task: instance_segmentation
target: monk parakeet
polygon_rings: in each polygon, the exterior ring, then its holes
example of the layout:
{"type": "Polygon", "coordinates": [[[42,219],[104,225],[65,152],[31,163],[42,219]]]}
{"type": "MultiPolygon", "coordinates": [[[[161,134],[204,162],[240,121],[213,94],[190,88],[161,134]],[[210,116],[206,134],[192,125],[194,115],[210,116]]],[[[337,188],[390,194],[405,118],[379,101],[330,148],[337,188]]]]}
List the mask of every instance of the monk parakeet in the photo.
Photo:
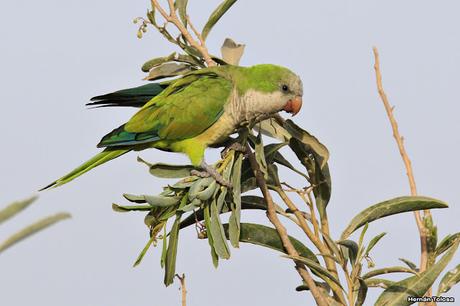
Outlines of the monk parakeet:
{"type": "Polygon", "coordinates": [[[89,104],[96,106],[133,106],[142,107],[126,123],[104,136],[97,146],[104,150],[68,174],[55,181],[43,189],[60,186],[104,163],[133,150],[137,151],[152,148],[168,151],[186,153],[193,165],[208,171],[212,170],[204,161],[204,153],[206,148],[226,140],[241,125],[254,123],[282,110],[296,115],[302,106],[303,87],[300,78],[287,68],[269,64],[242,67],[227,65],[196,70],[170,82],[161,84],[154,83],[93,98],[96,102],[89,104]]]}

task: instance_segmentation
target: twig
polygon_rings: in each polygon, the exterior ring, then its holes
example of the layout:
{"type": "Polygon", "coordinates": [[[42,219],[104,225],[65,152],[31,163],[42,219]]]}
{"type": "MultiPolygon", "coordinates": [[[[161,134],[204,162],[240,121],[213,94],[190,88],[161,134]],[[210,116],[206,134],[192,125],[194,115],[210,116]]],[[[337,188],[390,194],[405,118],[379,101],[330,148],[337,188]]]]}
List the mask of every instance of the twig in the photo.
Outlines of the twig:
{"type": "MultiPolygon", "coordinates": [[[[252,154],[250,146],[246,143],[246,152],[250,155],[248,157],[258,185],[262,193],[267,204],[267,216],[269,220],[275,227],[282,241],[284,247],[290,256],[294,257],[298,257],[299,255],[289,239],[286,229],[277,216],[274,203],[266,183],[265,179],[255,158],[254,154],[252,154]]],[[[320,292],[315,283],[311,275],[305,265],[299,262],[294,260],[296,269],[302,278],[306,283],[318,306],[325,306],[329,304],[325,298],[320,292]]]]}
{"type": "MultiPolygon", "coordinates": [[[[412,196],[417,196],[417,191],[414,176],[410,160],[404,146],[404,138],[400,135],[397,122],[394,117],[393,112],[394,107],[391,107],[385,92],[383,88],[378,49],[373,46],[373,51],[375,59],[375,63],[374,67],[376,75],[376,80],[378,92],[383,103],[393,131],[393,136],[395,139],[401,156],[405,166],[412,196]]],[[[415,211],[414,213],[420,237],[421,247],[421,251],[420,272],[425,271],[427,267],[428,257],[426,229],[419,211],[415,211]]],[[[425,217],[431,217],[431,214],[429,210],[425,210],[425,217]]]]}
{"type": "MultiPolygon", "coordinates": [[[[329,250],[326,246],[320,239],[319,236],[315,235],[307,224],[303,215],[292,201],[286,194],[282,188],[277,186],[273,186],[274,191],[278,193],[281,198],[296,217],[298,221],[300,227],[310,240],[320,252],[322,254],[326,264],[327,269],[333,274],[338,277],[338,274],[335,263],[328,255],[333,256],[329,250]]],[[[344,298],[340,287],[334,284],[331,284],[331,288],[333,291],[335,296],[343,302],[344,298]]]]}
{"type": "MultiPolygon", "coordinates": [[[[167,22],[174,24],[188,43],[193,47],[200,52],[204,59],[208,67],[215,66],[217,65],[212,59],[208,51],[204,41],[200,34],[196,35],[200,41],[200,44],[195,40],[184,25],[179,19],[176,13],[173,0],[168,0],[169,8],[170,12],[168,14],[159,3],[158,0],[151,0],[152,5],[156,8],[167,22]]],[[[193,30],[196,33],[198,33],[194,27],[193,30]]],[[[189,22],[190,25],[190,19],[189,22]]]]}
{"type": "Polygon", "coordinates": [[[182,296],[181,300],[181,304],[182,306],[186,306],[186,295],[187,293],[185,279],[185,275],[183,272],[182,276],[177,275],[179,274],[174,275],[180,280],[181,288],[181,296],[182,296]]]}

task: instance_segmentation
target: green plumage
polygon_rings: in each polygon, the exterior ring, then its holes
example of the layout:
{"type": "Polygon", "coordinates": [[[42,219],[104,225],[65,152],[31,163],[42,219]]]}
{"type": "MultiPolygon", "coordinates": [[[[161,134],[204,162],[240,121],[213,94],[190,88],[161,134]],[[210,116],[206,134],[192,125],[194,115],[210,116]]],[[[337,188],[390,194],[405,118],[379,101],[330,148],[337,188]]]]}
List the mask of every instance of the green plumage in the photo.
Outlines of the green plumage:
{"type": "MultiPolygon", "coordinates": [[[[139,111],[128,121],[103,137],[98,146],[106,149],[61,178],[42,189],[56,187],[64,184],[92,169],[110,160],[120,156],[132,150],[142,150],[148,148],[154,148],[187,154],[193,165],[198,166],[203,162],[205,148],[223,140],[231,134],[239,123],[232,116],[240,116],[234,113],[228,113],[224,116],[227,106],[231,102],[234,110],[236,103],[247,103],[240,98],[250,90],[254,93],[264,94],[278,92],[278,98],[282,94],[288,94],[280,92],[281,85],[291,83],[298,88],[297,92],[301,94],[301,83],[297,76],[285,68],[272,65],[259,65],[248,68],[231,66],[221,66],[197,70],[189,73],[180,78],[166,82],[149,84],[134,88],[126,89],[92,98],[92,102],[87,105],[98,107],[117,106],[141,107],[139,111]]],[[[250,110],[256,106],[268,112],[277,112],[283,108],[279,98],[261,102],[253,101],[251,105],[246,105],[243,109],[250,110]]],[[[254,109],[253,114],[260,112],[260,109],[254,109]]],[[[286,101],[293,97],[285,95],[286,101]]]]}

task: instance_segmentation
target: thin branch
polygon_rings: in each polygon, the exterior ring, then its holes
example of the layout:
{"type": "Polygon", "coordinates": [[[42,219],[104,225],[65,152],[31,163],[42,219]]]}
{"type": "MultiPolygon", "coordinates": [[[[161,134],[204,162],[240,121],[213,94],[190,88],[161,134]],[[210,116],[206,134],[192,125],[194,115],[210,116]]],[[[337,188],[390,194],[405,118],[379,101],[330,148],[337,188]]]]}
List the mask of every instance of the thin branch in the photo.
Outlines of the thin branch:
{"type": "MultiPolygon", "coordinates": [[[[284,247],[290,256],[294,257],[298,257],[299,255],[297,251],[292,244],[288,236],[286,229],[279,219],[276,212],[274,203],[266,183],[265,179],[255,158],[251,151],[251,148],[246,143],[246,152],[250,155],[248,157],[258,185],[262,193],[267,204],[267,216],[269,220],[275,227],[282,241],[284,247]]],[[[310,273],[304,264],[294,260],[296,269],[302,278],[306,283],[316,302],[320,306],[330,305],[317,287],[310,273]]]]}
{"type": "MultiPolygon", "coordinates": [[[[391,107],[386,94],[383,88],[378,49],[373,46],[373,51],[375,59],[375,63],[374,67],[376,75],[376,80],[378,92],[383,103],[393,131],[393,135],[398,146],[399,151],[404,163],[409,181],[410,188],[412,197],[413,196],[417,195],[417,190],[410,159],[405,149],[402,136],[400,135],[397,122],[394,117],[393,112],[393,107],[391,107]]],[[[428,256],[426,230],[421,215],[419,211],[415,211],[414,213],[420,236],[421,246],[421,255],[420,272],[426,271],[428,256]]],[[[430,212],[425,210],[425,216],[430,216],[430,212]]]]}
{"type": "MultiPolygon", "coordinates": [[[[328,255],[332,256],[332,255],[328,247],[321,241],[319,237],[314,234],[306,222],[301,212],[287,195],[281,187],[273,186],[274,191],[278,193],[278,194],[292,212],[296,217],[299,223],[300,227],[310,240],[320,252],[323,256],[326,264],[327,269],[333,274],[338,277],[338,274],[335,263],[328,255]]],[[[331,289],[333,290],[335,297],[343,301],[344,299],[342,292],[340,287],[334,284],[331,284],[331,289]]]]}
{"type": "MultiPolygon", "coordinates": [[[[215,66],[217,65],[212,59],[209,53],[205,44],[204,40],[197,35],[197,36],[200,41],[201,42],[197,42],[192,36],[184,25],[179,19],[176,13],[173,0],[168,0],[169,8],[170,11],[169,14],[164,10],[157,0],[151,0],[152,5],[157,9],[166,21],[175,25],[187,42],[194,48],[200,52],[204,59],[208,67],[215,66]]],[[[195,28],[194,32],[197,32],[195,28]]]]}
{"type": "Polygon", "coordinates": [[[182,306],[186,306],[186,295],[187,293],[185,279],[185,275],[183,272],[182,276],[177,275],[179,274],[174,275],[180,280],[181,288],[181,304],[182,306]]]}
{"type": "Polygon", "coordinates": [[[197,38],[199,39],[201,45],[203,46],[205,45],[205,41],[204,41],[203,37],[200,32],[196,29],[191,21],[190,17],[187,14],[186,18],[189,25],[192,30],[197,38]]]}

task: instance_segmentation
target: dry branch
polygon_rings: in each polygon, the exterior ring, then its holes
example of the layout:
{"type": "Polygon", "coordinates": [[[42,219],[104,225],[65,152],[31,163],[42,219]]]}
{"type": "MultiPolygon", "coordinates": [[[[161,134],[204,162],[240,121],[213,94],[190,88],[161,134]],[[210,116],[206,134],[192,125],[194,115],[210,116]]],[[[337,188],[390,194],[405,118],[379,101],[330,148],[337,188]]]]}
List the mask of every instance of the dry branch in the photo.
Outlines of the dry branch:
{"type": "Polygon", "coordinates": [[[169,15],[165,10],[159,3],[158,0],[151,0],[152,5],[157,9],[166,21],[173,24],[180,32],[186,41],[193,47],[200,52],[208,67],[215,66],[217,65],[212,59],[206,47],[205,42],[197,30],[193,26],[190,22],[190,18],[187,16],[188,23],[192,28],[192,30],[196,35],[199,41],[199,42],[195,39],[192,36],[183,23],[179,19],[175,10],[174,1],[172,0],[168,0],[169,8],[169,15]]]}
{"type": "MultiPolygon", "coordinates": [[[[289,255],[293,257],[298,257],[299,255],[289,239],[286,229],[279,219],[276,212],[274,203],[268,188],[264,177],[261,171],[254,154],[252,154],[250,146],[246,143],[246,152],[249,157],[250,164],[256,178],[257,184],[259,187],[267,204],[267,216],[269,220],[275,227],[279,235],[284,247],[289,255]]],[[[311,275],[305,265],[299,262],[294,260],[296,269],[309,288],[318,306],[325,306],[329,304],[317,287],[311,275]]]]}
{"type": "MultiPolygon", "coordinates": [[[[394,107],[390,105],[388,98],[383,88],[378,49],[373,46],[373,51],[375,59],[375,63],[374,67],[376,75],[376,80],[378,92],[383,103],[393,131],[393,136],[395,139],[401,156],[405,166],[412,196],[417,196],[417,191],[411,162],[404,145],[404,138],[400,135],[397,122],[393,114],[394,107]]],[[[428,260],[427,237],[427,231],[419,211],[415,211],[414,213],[420,237],[421,249],[420,272],[426,271],[428,260]]],[[[431,214],[429,210],[425,210],[425,217],[431,217],[431,214]]]]}

